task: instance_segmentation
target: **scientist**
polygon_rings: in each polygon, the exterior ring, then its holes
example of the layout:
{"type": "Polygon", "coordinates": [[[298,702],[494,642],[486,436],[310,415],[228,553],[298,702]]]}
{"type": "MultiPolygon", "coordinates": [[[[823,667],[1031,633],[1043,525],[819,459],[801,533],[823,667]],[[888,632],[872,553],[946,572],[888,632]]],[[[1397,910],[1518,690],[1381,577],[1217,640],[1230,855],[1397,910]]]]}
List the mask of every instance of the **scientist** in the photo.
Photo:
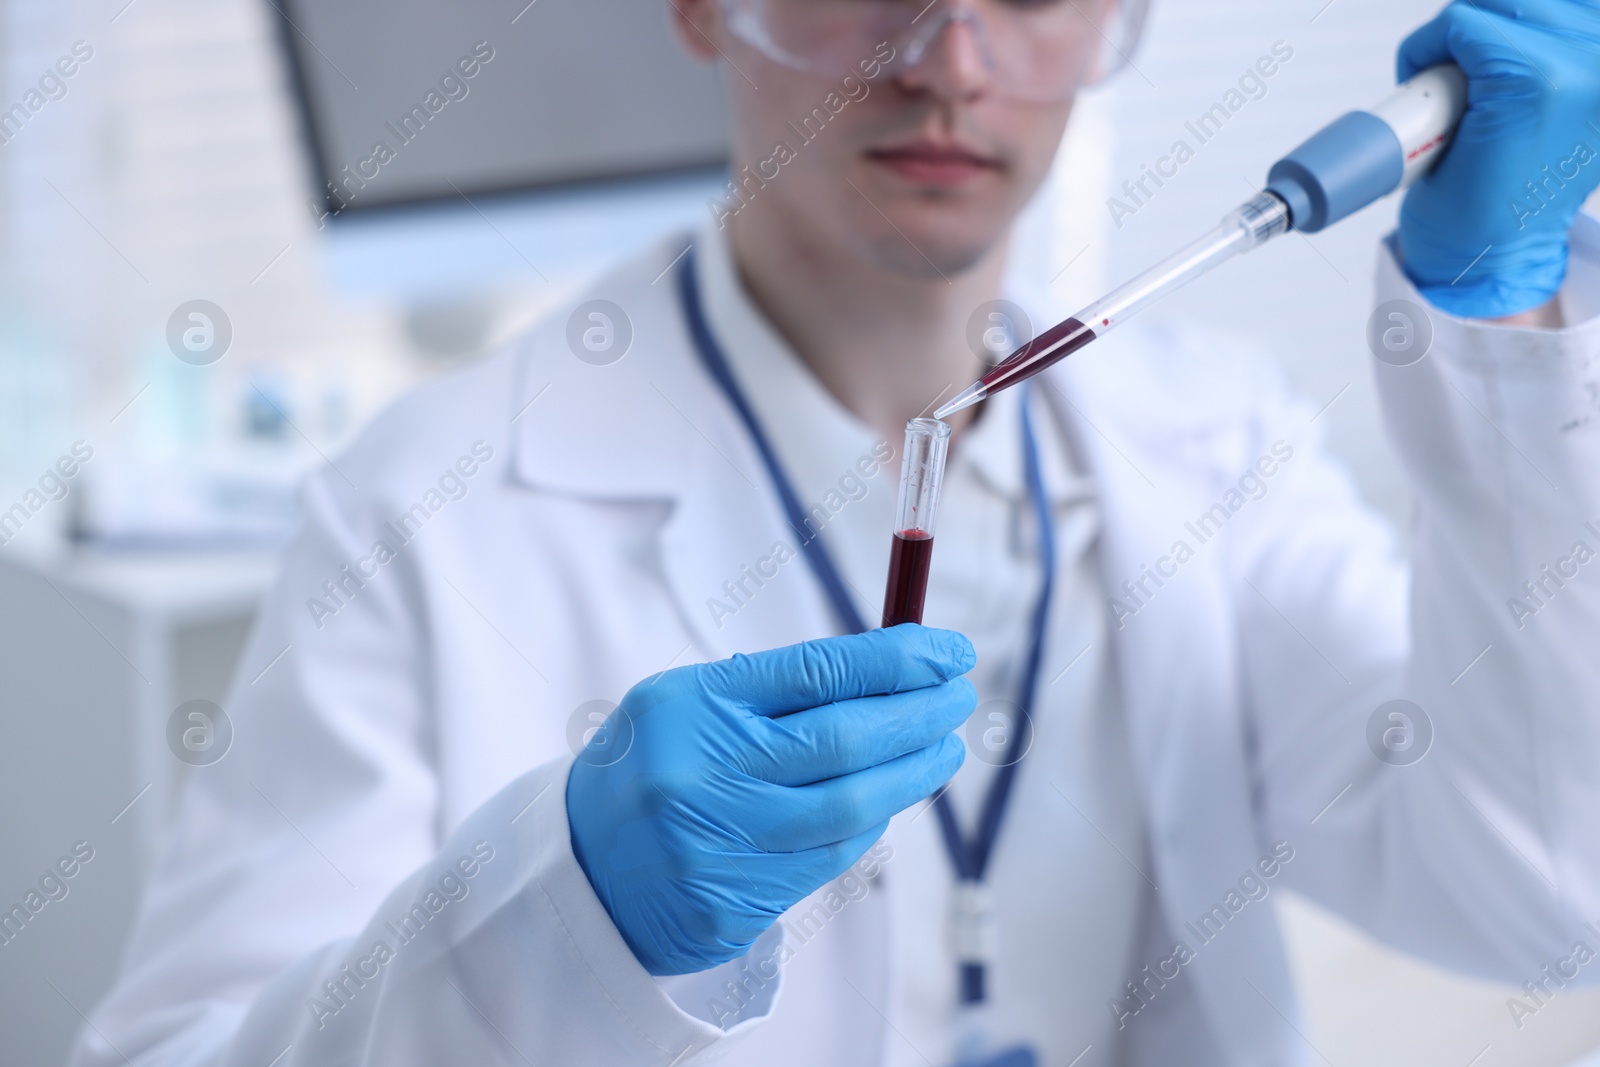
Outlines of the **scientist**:
{"type": "Polygon", "coordinates": [[[501,354],[404,398],[305,486],[307,521],[265,606],[228,706],[237,737],[227,758],[196,771],[116,985],[81,1035],[76,1064],[269,1067],[339,1064],[720,1065],[1275,1065],[1312,1061],[1271,897],[1292,887],[1409,954],[1545,995],[1600,970],[1567,967],[1600,910],[1600,386],[1600,234],[1578,208],[1600,180],[1600,7],[1592,0],[1474,0],[1450,5],[1400,47],[1399,74],[1453,59],[1470,78],[1470,107],[1442,165],[1406,196],[1397,235],[1380,250],[1379,300],[1414,304],[1431,347],[1373,365],[1389,430],[1418,498],[1411,566],[1315,441],[1314,413],[1190,336],[1130,326],[958,422],[924,627],[869,631],[883,587],[902,425],[983,369],[965,334],[973,310],[999,294],[1011,223],[1046,175],[1079,86],[1096,73],[1103,2],[677,0],[675,20],[689,49],[726,67],[737,203],[609,275],[501,354]]]}

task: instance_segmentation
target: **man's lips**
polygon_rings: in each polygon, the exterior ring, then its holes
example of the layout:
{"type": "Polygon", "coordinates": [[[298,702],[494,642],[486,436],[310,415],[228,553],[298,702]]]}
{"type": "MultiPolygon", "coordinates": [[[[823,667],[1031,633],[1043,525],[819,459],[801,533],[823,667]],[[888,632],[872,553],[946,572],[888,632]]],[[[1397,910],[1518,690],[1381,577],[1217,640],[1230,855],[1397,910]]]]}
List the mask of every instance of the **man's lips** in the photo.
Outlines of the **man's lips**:
{"type": "Polygon", "coordinates": [[[929,142],[916,142],[907,144],[868,150],[867,159],[886,167],[905,180],[918,184],[939,185],[957,185],[974,180],[987,173],[999,171],[998,161],[956,145],[942,145],[929,142]]]}

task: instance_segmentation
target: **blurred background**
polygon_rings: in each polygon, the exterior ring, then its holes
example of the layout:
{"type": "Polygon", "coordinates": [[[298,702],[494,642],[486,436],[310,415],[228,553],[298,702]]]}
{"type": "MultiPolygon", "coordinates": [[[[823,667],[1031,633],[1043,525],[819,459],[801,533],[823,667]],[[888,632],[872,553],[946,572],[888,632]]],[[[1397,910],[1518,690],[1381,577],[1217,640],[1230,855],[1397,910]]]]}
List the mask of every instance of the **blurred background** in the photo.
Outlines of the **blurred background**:
{"type": "MultiPolygon", "coordinates": [[[[481,354],[559,301],[610,260],[701,220],[724,177],[719,75],[682,57],[668,35],[664,0],[390,0],[0,0],[0,517],[0,628],[0,903],[9,906],[80,841],[95,855],[57,900],[0,952],[0,1064],[57,1064],[80,1021],[107,987],[185,772],[167,746],[168,717],[187,699],[224,700],[229,683],[270,666],[236,662],[258,598],[295,516],[294,486],[402,389],[481,354]]],[[[1021,227],[1012,283],[1038,305],[1064,315],[1174,248],[1248,195],[1269,162],[1337,113],[1375,101],[1392,83],[1394,45],[1436,8],[1431,0],[1158,0],[1132,68],[1082,99],[1049,181],[1021,227]],[[1293,57],[1154,197],[1114,225],[1106,203],[1280,41],[1293,57]]],[[[1394,225],[1391,201],[1315,237],[1290,237],[1203,280],[1160,307],[1269,354],[1313,405],[1367,498],[1403,528],[1410,502],[1378,424],[1364,338],[1378,239],[1394,225]]],[[[1600,996],[1566,993],[1517,1026],[1506,1004],[1515,991],[1463,980],[1392,954],[1310,905],[1278,894],[1319,1055],[1337,1064],[1570,1064],[1600,1045],[1600,996]]]]}

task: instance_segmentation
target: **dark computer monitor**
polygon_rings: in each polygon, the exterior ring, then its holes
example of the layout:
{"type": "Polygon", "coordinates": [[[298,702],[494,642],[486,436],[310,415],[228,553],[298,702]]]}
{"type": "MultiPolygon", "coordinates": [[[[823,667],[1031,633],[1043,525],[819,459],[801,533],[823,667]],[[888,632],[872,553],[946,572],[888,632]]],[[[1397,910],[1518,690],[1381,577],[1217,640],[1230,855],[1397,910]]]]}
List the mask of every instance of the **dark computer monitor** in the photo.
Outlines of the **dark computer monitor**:
{"type": "Polygon", "coordinates": [[[721,180],[727,154],[726,106],[717,69],[686,54],[669,25],[669,0],[270,0],[299,109],[310,170],[306,206],[336,246],[334,273],[361,288],[429,288],[440,253],[460,264],[447,281],[498,268],[560,270],[587,249],[603,257],[622,251],[649,230],[697,222],[721,180]],[[394,255],[403,249],[419,250],[416,263],[394,255]],[[419,238],[411,242],[398,230],[415,224],[419,238]]]}
{"type": "Polygon", "coordinates": [[[331,209],[355,211],[404,203],[603,180],[625,180],[723,164],[727,150],[725,105],[715,69],[688,56],[671,33],[668,0],[323,0],[268,0],[275,3],[310,144],[314,172],[331,209]]]}

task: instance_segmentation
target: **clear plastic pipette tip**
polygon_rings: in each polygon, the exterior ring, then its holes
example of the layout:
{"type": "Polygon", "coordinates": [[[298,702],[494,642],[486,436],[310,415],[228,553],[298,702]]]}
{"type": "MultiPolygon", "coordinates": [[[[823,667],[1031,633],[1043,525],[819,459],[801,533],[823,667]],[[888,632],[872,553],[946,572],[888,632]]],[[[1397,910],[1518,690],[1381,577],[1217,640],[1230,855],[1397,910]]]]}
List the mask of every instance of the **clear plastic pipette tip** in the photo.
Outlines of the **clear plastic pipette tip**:
{"type": "Polygon", "coordinates": [[[940,420],[945,420],[952,414],[960,411],[979,403],[987,397],[989,391],[982,381],[978,381],[971,385],[941,406],[934,412],[934,417],[940,420]]]}

